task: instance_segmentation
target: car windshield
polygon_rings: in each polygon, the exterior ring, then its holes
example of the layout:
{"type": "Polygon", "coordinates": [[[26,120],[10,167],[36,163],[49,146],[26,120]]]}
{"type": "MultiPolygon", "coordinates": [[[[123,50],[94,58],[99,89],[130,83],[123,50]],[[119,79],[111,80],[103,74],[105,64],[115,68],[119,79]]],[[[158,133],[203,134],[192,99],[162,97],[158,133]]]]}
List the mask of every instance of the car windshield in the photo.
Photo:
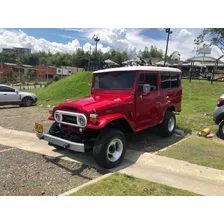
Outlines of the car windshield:
{"type": "Polygon", "coordinates": [[[124,71],[126,72],[114,72],[95,74],[94,83],[94,89],[111,90],[126,90],[133,89],[134,85],[135,77],[135,72],[124,71]]]}

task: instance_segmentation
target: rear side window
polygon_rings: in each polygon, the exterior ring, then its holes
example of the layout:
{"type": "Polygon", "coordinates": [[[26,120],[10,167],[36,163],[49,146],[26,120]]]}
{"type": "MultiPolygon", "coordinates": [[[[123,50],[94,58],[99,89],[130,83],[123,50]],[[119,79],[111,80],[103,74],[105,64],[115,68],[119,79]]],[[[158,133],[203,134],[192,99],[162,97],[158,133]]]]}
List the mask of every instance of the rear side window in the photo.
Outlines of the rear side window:
{"type": "Polygon", "coordinates": [[[161,77],[161,88],[163,89],[178,88],[179,82],[179,76],[176,74],[162,74],[161,77]]]}
{"type": "Polygon", "coordinates": [[[9,88],[10,87],[0,86],[0,92],[15,92],[15,89],[9,88]]]}

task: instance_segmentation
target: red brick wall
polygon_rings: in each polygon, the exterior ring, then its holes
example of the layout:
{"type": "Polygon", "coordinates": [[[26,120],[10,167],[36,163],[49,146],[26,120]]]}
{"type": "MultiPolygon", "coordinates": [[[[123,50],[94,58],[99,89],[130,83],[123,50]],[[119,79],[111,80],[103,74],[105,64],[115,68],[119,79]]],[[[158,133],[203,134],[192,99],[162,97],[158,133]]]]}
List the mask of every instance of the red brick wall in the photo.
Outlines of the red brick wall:
{"type": "Polygon", "coordinates": [[[49,65],[47,69],[47,66],[43,65],[36,65],[38,66],[34,66],[37,77],[37,78],[41,80],[42,79],[46,79],[46,78],[48,72],[48,75],[56,75],[56,67],[49,67],[49,65]]]}
{"type": "Polygon", "coordinates": [[[2,82],[6,81],[5,74],[8,72],[13,71],[13,69],[11,65],[1,64],[0,65],[0,81],[2,82]]]}

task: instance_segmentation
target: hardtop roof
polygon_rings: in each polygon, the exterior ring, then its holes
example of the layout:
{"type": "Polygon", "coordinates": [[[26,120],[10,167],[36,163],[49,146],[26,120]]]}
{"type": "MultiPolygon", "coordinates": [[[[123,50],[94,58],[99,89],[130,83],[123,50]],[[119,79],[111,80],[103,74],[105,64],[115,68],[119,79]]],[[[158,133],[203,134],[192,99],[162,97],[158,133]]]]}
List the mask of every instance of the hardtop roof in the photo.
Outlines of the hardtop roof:
{"type": "Polygon", "coordinates": [[[165,72],[163,71],[168,72],[176,72],[181,73],[181,70],[176,68],[165,67],[157,66],[132,66],[128,67],[121,67],[105,69],[102,69],[94,72],[94,74],[109,72],[124,71],[160,71],[165,72]]]}

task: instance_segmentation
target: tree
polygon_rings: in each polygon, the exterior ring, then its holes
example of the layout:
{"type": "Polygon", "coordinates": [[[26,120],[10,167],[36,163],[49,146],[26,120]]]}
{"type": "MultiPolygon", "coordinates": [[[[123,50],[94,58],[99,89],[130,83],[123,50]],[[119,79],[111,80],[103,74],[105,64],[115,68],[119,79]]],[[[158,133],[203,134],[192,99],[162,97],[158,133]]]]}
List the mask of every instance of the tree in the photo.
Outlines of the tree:
{"type": "Polygon", "coordinates": [[[202,31],[202,33],[195,39],[195,43],[199,48],[204,42],[204,44],[209,43],[209,45],[214,45],[218,47],[222,52],[223,54],[224,52],[224,28],[207,28],[202,31]]]}

